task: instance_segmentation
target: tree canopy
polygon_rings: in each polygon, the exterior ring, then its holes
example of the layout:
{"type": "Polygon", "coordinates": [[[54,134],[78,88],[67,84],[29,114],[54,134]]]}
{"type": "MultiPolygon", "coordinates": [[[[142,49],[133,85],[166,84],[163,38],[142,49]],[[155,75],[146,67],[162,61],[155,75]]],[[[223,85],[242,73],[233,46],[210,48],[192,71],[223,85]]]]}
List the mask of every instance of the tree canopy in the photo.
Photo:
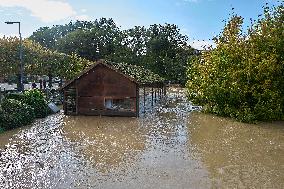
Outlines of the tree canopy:
{"type": "Polygon", "coordinates": [[[143,85],[147,85],[147,84],[151,85],[156,84],[160,84],[164,82],[164,78],[163,78],[149,70],[144,68],[145,67],[134,65],[130,65],[125,63],[121,63],[109,62],[108,60],[107,64],[111,66],[115,69],[128,76],[138,82],[139,84],[143,85]]]}
{"type": "Polygon", "coordinates": [[[253,122],[256,120],[280,120],[284,118],[284,21],[284,9],[283,4],[276,7],[265,7],[263,15],[256,22],[252,24],[246,32],[242,29],[243,18],[234,14],[224,28],[220,35],[215,38],[216,48],[207,50],[199,57],[191,58],[188,63],[188,75],[189,79],[187,83],[188,95],[191,100],[197,104],[203,105],[206,111],[220,115],[232,117],[245,122],[253,122]]]}
{"type": "Polygon", "coordinates": [[[192,55],[194,51],[188,44],[188,40],[187,36],[181,34],[179,29],[176,25],[172,24],[159,25],[155,24],[147,28],[139,26],[126,30],[121,30],[112,19],[101,18],[92,22],[84,21],[71,22],[65,25],[57,25],[50,28],[46,27],[40,28],[30,36],[30,39],[41,44],[41,45],[50,49],[69,54],[75,53],[81,57],[91,61],[94,61],[100,59],[104,59],[116,62],[121,62],[134,65],[141,65],[160,75],[168,80],[183,84],[186,82],[186,65],[188,57],[192,55]]]}
{"type": "MultiPolygon", "coordinates": [[[[91,64],[91,62],[85,59],[81,58],[77,55],[73,53],[69,55],[55,51],[53,51],[43,47],[39,44],[27,39],[23,40],[23,60],[24,64],[25,74],[40,75],[46,75],[50,74],[54,76],[60,76],[63,78],[70,79],[87,66],[91,64]]],[[[15,37],[0,38],[0,76],[5,77],[17,74],[19,69],[19,39],[15,37]]]]}

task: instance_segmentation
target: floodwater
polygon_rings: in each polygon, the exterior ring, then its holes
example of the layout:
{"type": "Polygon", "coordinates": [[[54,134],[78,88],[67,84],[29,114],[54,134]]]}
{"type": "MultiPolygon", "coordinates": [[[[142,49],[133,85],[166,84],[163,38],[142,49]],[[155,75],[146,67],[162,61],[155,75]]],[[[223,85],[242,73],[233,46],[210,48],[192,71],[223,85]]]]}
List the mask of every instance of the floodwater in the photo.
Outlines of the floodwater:
{"type": "Polygon", "coordinates": [[[210,115],[206,115],[199,113],[193,113],[188,118],[188,128],[191,134],[188,139],[191,144],[196,146],[203,163],[210,174],[211,184],[217,188],[284,188],[284,122],[265,123],[261,123],[257,125],[253,125],[235,122],[229,119],[221,118],[210,115]]]}
{"type": "MultiPolygon", "coordinates": [[[[50,116],[44,119],[38,120],[30,126],[0,134],[0,188],[120,188],[270,188],[284,188],[284,123],[280,122],[251,125],[236,122],[229,119],[221,118],[192,111],[193,107],[186,99],[182,90],[172,89],[168,96],[167,100],[156,105],[153,109],[147,108],[140,118],[96,117],[92,116],[65,116],[61,113],[50,116]]],[[[147,107],[151,106],[148,102],[147,107]]]]}

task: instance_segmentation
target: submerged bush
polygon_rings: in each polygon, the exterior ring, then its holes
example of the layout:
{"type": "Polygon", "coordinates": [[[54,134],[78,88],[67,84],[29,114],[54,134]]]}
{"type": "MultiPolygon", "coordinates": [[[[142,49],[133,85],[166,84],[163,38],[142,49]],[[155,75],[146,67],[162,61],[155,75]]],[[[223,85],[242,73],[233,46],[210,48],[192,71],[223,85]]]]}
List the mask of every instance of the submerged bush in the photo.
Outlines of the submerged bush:
{"type": "Polygon", "coordinates": [[[35,118],[34,109],[30,106],[17,100],[13,99],[4,99],[1,104],[0,109],[0,128],[7,130],[26,125],[30,124],[35,118]]]}
{"type": "Polygon", "coordinates": [[[201,56],[195,58],[189,61],[188,74],[189,79],[187,83],[187,87],[188,97],[195,103],[204,106],[205,111],[219,115],[232,117],[244,122],[254,122],[258,120],[266,121],[269,120],[284,120],[284,24],[283,20],[284,14],[284,6],[282,4],[270,10],[267,6],[264,10],[264,16],[251,26],[247,33],[242,33],[242,28],[243,18],[236,15],[235,14],[227,24],[220,35],[215,38],[216,48],[203,52],[201,56]]]}
{"type": "Polygon", "coordinates": [[[34,111],[36,118],[43,118],[50,114],[50,111],[47,105],[47,102],[44,95],[40,90],[36,89],[31,89],[33,90],[25,91],[24,94],[14,93],[8,94],[6,97],[6,99],[13,99],[21,101],[23,103],[30,105],[34,110],[34,111]]]}
{"type": "Polygon", "coordinates": [[[3,130],[7,130],[26,125],[30,124],[36,118],[43,118],[47,116],[50,112],[49,107],[48,109],[47,103],[44,96],[42,92],[38,90],[29,90],[31,91],[27,91],[23,94],[8,94],[5,98],[0,105],[0,132],[3,132],[3,130]]]}
{"type": "Polygon", "coordinates": [[[31,106],[34,110],[36,118],[43,118],[50,114],[50,111],[47,105],[47,100],[46,102],[44,94],[39,90],[35,89],[34,89],[32,90],[27,91],[24,93],[24,97],[23,102],[31,106]]]}
{"type": "Polygon", "coordinates": [[[24,95],[21,93],[10,93],[6,95],[5,98],[8,99],[13,99],[18,100],[22,102],[24,101],[24,95]]]}

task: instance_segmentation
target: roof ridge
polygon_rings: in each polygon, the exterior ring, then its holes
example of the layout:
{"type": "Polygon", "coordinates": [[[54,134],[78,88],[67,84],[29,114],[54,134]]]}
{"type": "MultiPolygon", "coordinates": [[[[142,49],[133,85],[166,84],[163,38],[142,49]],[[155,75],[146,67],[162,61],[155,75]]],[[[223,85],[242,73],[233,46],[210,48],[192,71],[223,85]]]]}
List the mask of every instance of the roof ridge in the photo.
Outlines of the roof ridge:
{"type": "Polygon", "coordinates": [[[103,65],[116,72],[123,75],[123,76],[127,78],[131,81],[136,83],[137,84],[144,84],[157,83],[161,83],[165,80],[162,77],[148,69],[143,66],[129,64],[124,62],[120,63],[102,59],[101,59],[93,63],[89,68],[88,68],[79,73],[78,75],[63,85],[61,89],[65,88],[74,82],[75,80],[79,79],[86,74],[99,65],[103,65]],[[136,73],[135,70],[132,73],[129,68],[131,67],[135,67],[136,69],[136,73]],[[156,77],[156,80],[155,78],[151,78],[152,80],[147,81],[146,77],[156,77]],[[139,78],[139,74],[140,74],[145,77],[139,78]]]}

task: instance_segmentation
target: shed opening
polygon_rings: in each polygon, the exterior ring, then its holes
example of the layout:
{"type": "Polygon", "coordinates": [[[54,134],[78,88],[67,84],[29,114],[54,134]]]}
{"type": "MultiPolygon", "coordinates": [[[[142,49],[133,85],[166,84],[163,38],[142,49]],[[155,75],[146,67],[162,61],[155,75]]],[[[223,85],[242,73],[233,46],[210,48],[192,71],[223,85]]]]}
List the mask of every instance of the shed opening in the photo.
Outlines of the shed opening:
{"type": "Polygon", "coordinates": [[[125,111],[131,111],[135,112],[136,98],[124,97],[126,98],[105,98],[105,108],[108,110],[125,111]]]}

